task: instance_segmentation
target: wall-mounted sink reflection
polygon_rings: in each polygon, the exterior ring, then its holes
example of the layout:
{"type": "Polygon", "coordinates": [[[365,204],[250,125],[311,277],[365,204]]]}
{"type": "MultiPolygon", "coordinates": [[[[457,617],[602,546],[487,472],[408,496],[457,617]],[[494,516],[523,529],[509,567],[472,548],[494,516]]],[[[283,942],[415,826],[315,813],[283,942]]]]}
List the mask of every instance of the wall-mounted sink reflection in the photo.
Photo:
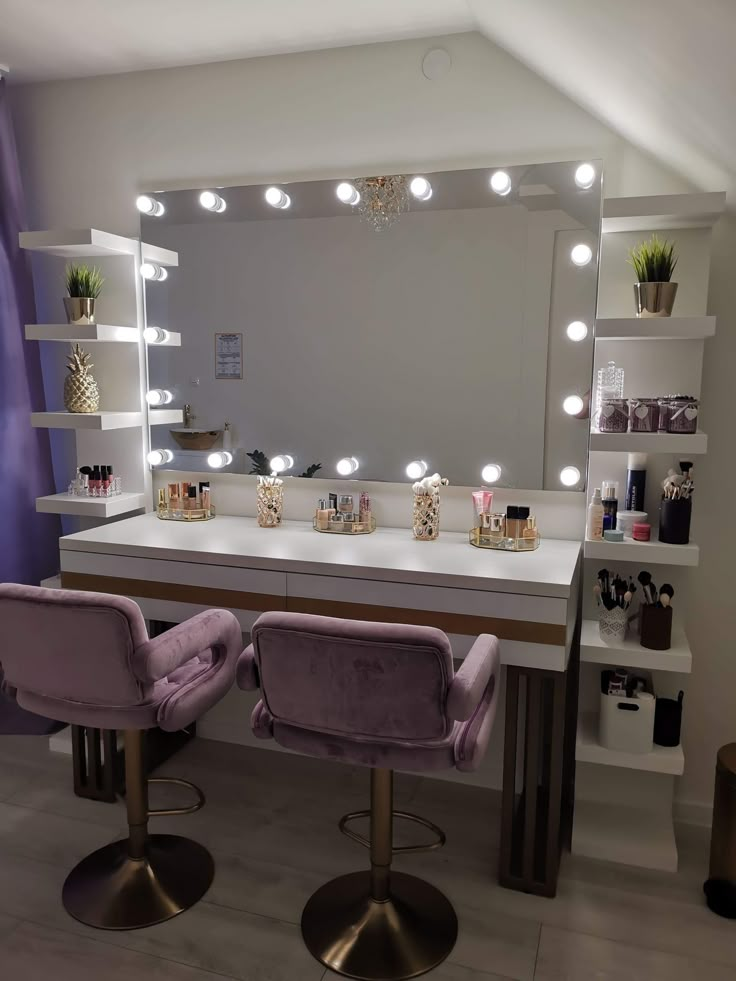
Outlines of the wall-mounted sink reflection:
{"type": "Polygon", "coordinates": [[[169,429],[170,434],[181,449],[188,450],[207,450],[213,447],[217,441],[222,435],[223,430],[200,430],[188,428],[169,429]]]}

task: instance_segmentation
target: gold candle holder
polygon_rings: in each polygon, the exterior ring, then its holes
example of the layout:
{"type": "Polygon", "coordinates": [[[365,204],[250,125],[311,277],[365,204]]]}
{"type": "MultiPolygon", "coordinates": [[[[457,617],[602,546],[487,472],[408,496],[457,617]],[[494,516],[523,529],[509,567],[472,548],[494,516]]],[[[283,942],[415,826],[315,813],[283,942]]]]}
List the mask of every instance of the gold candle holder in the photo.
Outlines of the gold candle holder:
{"type": "Polygon", "coordinates": [[[282,523],[283,507],[283,483],[259,483],[257,490],[257,521],[259,526],[265,528],[277,527],[282,523]]]}
{"type": "Polygon", "coordinates": [[[412,526],[414,538],[423,541],[435,540],[439,536],[440,524],[440,492],[426,494],[414,493],[413,498],[413,513],[412,526]]]}

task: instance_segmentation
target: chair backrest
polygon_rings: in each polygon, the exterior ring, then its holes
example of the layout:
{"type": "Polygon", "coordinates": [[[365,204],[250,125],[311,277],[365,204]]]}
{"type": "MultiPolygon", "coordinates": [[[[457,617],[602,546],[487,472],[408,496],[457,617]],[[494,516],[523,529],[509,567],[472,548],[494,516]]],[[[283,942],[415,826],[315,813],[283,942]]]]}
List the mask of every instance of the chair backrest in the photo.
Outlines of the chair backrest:
{"type": "Polygon", "coordinates": [[[11,584],[0,584],[0,660],[5,676],[5,683],[19,690],[58,699],[111,706],[135,705],[145,697],[145,690],[134,674],[131,663],[134,650],[149,639],[140,608],[131,600],[113,595],[11,584]]]}
{"type": "Polygon", "coordinates": [[[410,625],[356,621],[285,612],[267,612],[253,626],[252,637],[264,703],[275,720],[313,730],[358,737],[416,740],[443,738],[453,726],[445,711],[448,689],[453,677],[452,653],[447,635],[435,628],[410,625]]]}

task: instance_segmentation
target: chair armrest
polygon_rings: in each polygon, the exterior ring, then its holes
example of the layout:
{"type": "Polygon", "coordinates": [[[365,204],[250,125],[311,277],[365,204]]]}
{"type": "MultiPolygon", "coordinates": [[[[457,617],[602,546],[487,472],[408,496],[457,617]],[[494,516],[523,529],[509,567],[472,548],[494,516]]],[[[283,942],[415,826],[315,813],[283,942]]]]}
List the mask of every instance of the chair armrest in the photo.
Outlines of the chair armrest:
{"type": "MultiPolygon", "coordinates": [[[[224,654],[224,658],[234,662],[242,648],[242,632],[239,622],[233,614],[226,610],[213,609],[201,613],[177,625],[159,636],[148,641],[135,650],[132,664],[135,675],[144,683],[153,683],[166,677],[193,658],[209,649],[220,649],[224,654]]],[[[223,653],[217,656],[222,659],[223,653]]]]}
{"type": "Polygon", "coordinates": [[[447,702],[447,715],[455,721],[466,721],[470,718],[480,702],[491,678],[499,673],[500,665],[499,641],[494,635],[480,634],[450,684],[447,702]]]}
{"type": "Polygon", "coordinates": [[[258,671],[255,656],[253,644],[250,644],[240,656],[237,663],[236,676],[237,685],[241,690],[252,691],[257,690],[260,686],[258,671]]]}

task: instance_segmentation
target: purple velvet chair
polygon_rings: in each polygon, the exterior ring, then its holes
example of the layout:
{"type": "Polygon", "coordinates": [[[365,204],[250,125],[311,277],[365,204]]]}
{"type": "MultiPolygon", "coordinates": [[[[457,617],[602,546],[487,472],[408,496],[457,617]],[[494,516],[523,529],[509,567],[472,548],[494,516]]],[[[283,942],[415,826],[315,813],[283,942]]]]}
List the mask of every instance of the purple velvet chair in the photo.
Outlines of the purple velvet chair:
{"type": "Polygon", "coordinates": [[[156,726],[172,732],[187,727],[222,697],[234,683],[237,659],[242,649],[242,634],[237,619],[227,610],[207,610],[150,641],[140,609],[132,600],[112,595],[0,583],[0,662],[5,673],[5,684],[22,708],[71,724],[124,731],[128,838],[105,846],[83,859],[69,874],[63,888],[63,905],[73,917],[91,926],[107,929],[134,929],[166,920],[195,904],[210,887],[215,872],[212,857],[199,843],[175,835],[148,835],[147,822],[151,815],[191,813],[205,802],[200,790],[187,782],[163,777],[151,782],[172,782],[192,788],[199,797],[193,806],[153,811],[148,809],[148,781],[145,773],[143,732],[156,726]]]}
{"type": "Polygon", "coordinates": [[[340,822],[341,831],[370,849],[371,870],[342,876],[323,885],[309,900],[302,914],[302,935],[311,953],[331,970],[349,977],[390,981],[414,977],[435,967],[450,953],[457,937],[457,919],[451,904],[437,888],[413,876],[391,871],[392,853],[435,849],[445,843],[442,831],[422,818],[393,810],[393,770],[432,771],[453,767],[467,772],[478,767],[488,744],[498,701],[499,647],[496,637],[480,635],[456,675],[449,640],[442,631],[430,627],[345,620],[296,613],[267,612],[253,625],[252,643],[238,661],[238,685],[245,690],[260,688],[262,696],[250,718],[255,735],[307,755],[371,767],[371,810],[346,815],[340,822]],[[392,817],[406,818],[431,829],[436,837],[431,844],[392,848],[392,817]],[[369,840],[349,827],[354,818],[370,816],[369,840]]]}

